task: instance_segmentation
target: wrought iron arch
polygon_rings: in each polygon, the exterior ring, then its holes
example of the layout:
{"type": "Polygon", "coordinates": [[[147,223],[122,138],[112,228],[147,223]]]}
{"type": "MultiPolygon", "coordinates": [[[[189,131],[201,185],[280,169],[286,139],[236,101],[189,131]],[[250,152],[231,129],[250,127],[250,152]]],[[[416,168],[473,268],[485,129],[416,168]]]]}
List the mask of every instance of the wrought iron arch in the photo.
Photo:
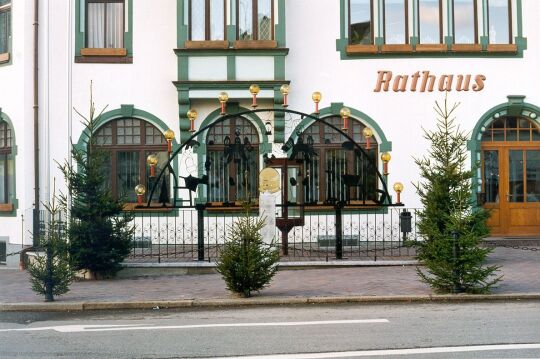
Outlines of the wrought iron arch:
{"type": "MultiPolygon", "coordinates": [[[[338,127],[324,119],[314,114],[309,114],[298,111],[285,108],[275,108],[271,109],[258,109],[242,111],[235,113],[223,115],[212,122],[202,126],[195,132],[183,143],[173,151],[168,161],[159,173],[155,183],[160,183],[161,178],[164,174],[167,167],[170,167],[170,163],[181,153],[183,149],[195,146],[200,143],[196,140],[202,134],[219,124],[231,118],[249,116],[265,112],[289,114],[299,116],[305,119],[320,123],[333,129],[346,139],[343,145],[344,150],[351,151],[355,153],[363,155],[370,163],[370,168],[374,170],[377,178],[382,187],[379,191],[380,195],[379,199],[373,204],[363,203],[367,206],[404,206],[400,203],[391,203],[391,198],[388,191],[386,180],[380,172],[377,165],[377,161],[371,158],[364,149],[354,139],[344,132],[338,127]]],[[[184,179],[185,186],[174,189],[174,193],[172,206],[176,208],[185,207],[200,208],[201,205],[195,206],[191,200],[191,192],[196,190],[198,184],[205,184],[206,178],[197,178],[189,176],[184,179]],[[188,189],[190,194],[189,206],[184,206],[183,201],[179,201],[177,189],[188,189]]],[[[283,147],[284,152],[291,151],[291,157],[300,155],[309,157],[310,153],[309,144],[293,140],[294,133],[285,143],[283,147]]],[[[155,184],[151,189],[147,200],[146,207],[150,207],[157,186],[155,184]]],[[[341,208],[347,204],[342,201],[336,201],[335,205],[341,208]]],[[[177,175],[173,170],[171,174],[176,177],[177,175]]]]}

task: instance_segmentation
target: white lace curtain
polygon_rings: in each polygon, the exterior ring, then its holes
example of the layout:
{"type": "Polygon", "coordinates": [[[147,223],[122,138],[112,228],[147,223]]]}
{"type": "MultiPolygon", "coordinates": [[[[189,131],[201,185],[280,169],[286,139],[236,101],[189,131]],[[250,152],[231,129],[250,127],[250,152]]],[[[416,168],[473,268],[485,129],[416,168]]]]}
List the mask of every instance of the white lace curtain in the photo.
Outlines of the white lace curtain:
{"type": "Polygon", "coordinates": [[[88,3],[87,24],[87,47],[92,48],[123,48],[124,22],[124,3],[88,3]]]}

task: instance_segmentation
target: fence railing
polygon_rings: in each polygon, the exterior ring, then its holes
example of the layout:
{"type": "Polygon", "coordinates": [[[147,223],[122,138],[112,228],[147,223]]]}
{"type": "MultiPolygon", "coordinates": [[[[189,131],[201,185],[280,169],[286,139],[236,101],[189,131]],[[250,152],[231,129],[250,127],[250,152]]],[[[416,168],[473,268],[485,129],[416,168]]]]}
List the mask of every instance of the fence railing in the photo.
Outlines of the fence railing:
{"type": "MultiPolygon", "coordinates": [[[[341,247],[337,247],[336,232],[336,215],[332,212],[305,212],[304,225],[293,227],[287,235],[287,255],[282,255],[282,260],[296,261],[301,260],[330,260],[336,258],[337,252],[341,249],[341,257],[345,259],[368,259],[373,260],[411,257],[415,255],[415,248],[405,245],[404,239],[411,241],[422,240],[418,235],[416,225],[417,209],[407,209],[411,213],[410,232],[403,233],[400,212],[404,209],[388,208],[386,213],[367,213],[359,211],[343,212],[342,217],[342,226],[341,247]]],[[[217,212],[204,210],[201,223],[198,211],[194,209],[184,209],[171,212],[141,212],[136,214],[134,221],[135,231],[132,242],[133,246],[128,261],[168,262],[200,260],[211,261],[216,259],[230,232],[232,226],[242,213],[217,212]]],[[[281,248],[282,234],[276,227],[274,245],[281,248]]]]}

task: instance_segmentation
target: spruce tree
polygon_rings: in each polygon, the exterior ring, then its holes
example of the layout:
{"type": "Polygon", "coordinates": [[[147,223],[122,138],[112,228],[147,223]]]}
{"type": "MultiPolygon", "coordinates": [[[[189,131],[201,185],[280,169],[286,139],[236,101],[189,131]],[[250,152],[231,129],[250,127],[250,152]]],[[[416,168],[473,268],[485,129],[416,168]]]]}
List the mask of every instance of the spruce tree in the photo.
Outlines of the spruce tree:
{"type": "Polygon", "coordinates": [[[446,97],[443,108],[436,102],[437,123],[435,131],[424,130],[424,138],[431,142],[428,156],[415,160],[420,170],[422,181],[415,186],[424,209],[419,213],[418,229],[424,240],[418,242],[418,260],[425,266],[425,270],[417,269],[420,278],[438,292],[488,293],[502,278],[496,274],[498,267],[485,265],[486,259],[491,250],[481,246],[482,239],[490,233],[487,224],[489,213],[474,203],[471,196],[472,190],[472,180],[475,168],[467,170],[467,135],[455,123],[454,112],[459,104],[455,104],[449,109],[446,97]]]}
{"type": "Polygon", "coordinates": [[[121,263],[130,252],[131,240],[134,230],[131,223],[133,216],[123,211],[124,205],[122,198],[115,198],[107,184],[107,164],[110,155],[96,145],[96,124],[101,114],[95,117],[95,108],[91,94],[90,101],[90,114],[88,118],[75,111],[82,117],[87,138],[87,145],[83,148],[72,147],[72,155],[75,165],[67,162],[62,165],[61,169],[66,179],[69,191],[72,197],[71,218],[69,229],[69,250],[70,258],[75,269],[89,271],[93,277],[103,278],[113,276],[121,269],[121,263]]]}
{"type": "Polygon", "coordinates": [[[44,204],[46,211],[46,220],[43,233],[35,233],[34,235],[39,237],[39,245],[44,251],[44,255],[38,255],[28,268],[32,290],[39,294],[44,295],[47,302],[54,301],[54,296],[58,296],[67,293],[70,285],[74,278],[74,274],[70,266],[67,251],[67,238],[65,218],[65,207],[62,200],[58,204],[54,189],[53,191],[53,198],[49,204],[44,204]]]}
{"type": "Polygon", "coordinates": [[[279,251],[271,245],[265,244],[260,233],[265,224],[264,219],[258,218],[253,218],[250,216],[249,205],[244,204],[245,213],[244,217],[239,218],[231,228],[231,231],[221,252],[217,264],[217,270],[222,276],[226,284],[228,290],[236,293],[241,294],[245,297],[250,297],[253,291],[259,291],[268,285],[277,271],[277,263],[279,259],[279,251]]]}

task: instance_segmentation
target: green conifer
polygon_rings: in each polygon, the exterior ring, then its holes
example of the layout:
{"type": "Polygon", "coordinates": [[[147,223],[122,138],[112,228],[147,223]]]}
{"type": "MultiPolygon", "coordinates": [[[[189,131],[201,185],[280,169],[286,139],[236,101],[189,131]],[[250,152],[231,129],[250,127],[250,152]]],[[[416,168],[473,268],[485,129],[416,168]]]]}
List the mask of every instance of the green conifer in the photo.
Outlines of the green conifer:
{"type": "Polygon", "coordinates": [[[424,240],[417,243],[419,247],[417,257],[426,269],[417,269],[420,278],[438,292],[488,293],[502,278],[496,275],[498,266],[485,266],[486,259],[491,250],[481,246],[482,239],[490,233],[487,226],[488,212],[474,204],[471,197],[474,170],[466,169],[467,159],[467,144],[468,136],[455,124],[455,120],[452,116],[459,104],[455,104],[449,109],[446,97],[443,108],[436,101],[437,127],[434,131],[424,130],[424,137],[431,143],[428,156],[415,160],[423,180],[415,186],[420,197],[423,208],[419,215],[418,229],[424,240]]]}

